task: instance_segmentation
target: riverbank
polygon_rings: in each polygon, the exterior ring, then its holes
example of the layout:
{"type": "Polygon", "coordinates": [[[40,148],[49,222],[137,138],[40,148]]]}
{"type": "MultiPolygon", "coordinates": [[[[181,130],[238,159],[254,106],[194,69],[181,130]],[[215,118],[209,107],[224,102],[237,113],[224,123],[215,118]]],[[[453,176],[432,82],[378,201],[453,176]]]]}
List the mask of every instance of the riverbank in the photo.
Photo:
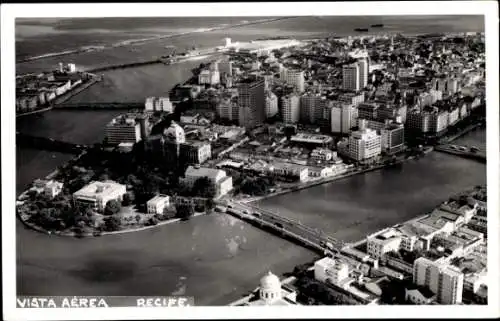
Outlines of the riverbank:
{"type": "MultiPolygon", "coordinates": [[[[75,237],[79,238],[84,237],[97,237],[109,235],[128,234],[126,233],[138,232],[147,230],[182,221],[183,220],[179,218],[175,218],[164,221],[158,222],[157,224],[149,226],[144,226],[136,227],[115,231],[100,231],[81,233],[77,233],[70,231],[50,231],[43,228],[34,224],[29,222],[18,215],[19,220],[27,227],[35,231],[49,235],[54,235],[66,237],[75,237]]],[[[209,213],[202,212],[196,213],[189,219],[203,215],[208,215],[209,213]]]]}
{"type": "MultiPolygon", "coordinates": [[[[251,203],[260,201],[277,196],[286,194],[324,184],[330,183],[339,180],[351,177],[355,175],[367,173],[372,171],[376,171],[381,169],[390,167],[401,164],[408,161],[415,159],[415,156],[409,156],[409,157],[398,160],[391,164],[383,164],[364,169],[357,169],[349,171],[345,173],[325,178],[321,178],[316,180],[303,183],[299,183],[295,186],[279,191],[262,196],[252,197],[245,199],[238,200],[239,202],[244,203],[251,203]]],[[[431,153],[434,149],[433,147],[428,147],[422,152],[425,154],[431,153]]]]}

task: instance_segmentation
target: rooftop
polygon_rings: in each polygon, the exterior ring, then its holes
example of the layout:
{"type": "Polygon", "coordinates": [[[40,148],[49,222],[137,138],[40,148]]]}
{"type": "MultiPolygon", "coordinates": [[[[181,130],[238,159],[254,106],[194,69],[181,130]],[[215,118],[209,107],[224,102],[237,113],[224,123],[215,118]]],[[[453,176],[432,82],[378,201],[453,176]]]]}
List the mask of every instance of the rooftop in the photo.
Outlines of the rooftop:
{"type": "Polygon", "coordinates": [[[74,193],[75,196],[88,197],[97,197],[101,195],[111,193],[115,191],[116,189],[124,187],[124,185],[118,183],[110,180],[102,182],[95,181],[90,183],[74,193]]]}

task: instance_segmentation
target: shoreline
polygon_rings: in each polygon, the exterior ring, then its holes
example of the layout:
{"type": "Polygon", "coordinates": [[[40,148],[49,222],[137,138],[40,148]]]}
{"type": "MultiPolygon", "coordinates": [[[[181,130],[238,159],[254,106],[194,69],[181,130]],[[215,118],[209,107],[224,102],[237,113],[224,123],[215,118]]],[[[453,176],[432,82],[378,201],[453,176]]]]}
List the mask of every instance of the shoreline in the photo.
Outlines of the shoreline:
{"type": "MultiPolygon", "coordinates": [[[[415,156],[408,156],[410,157],[399,160],[392,164],[386,164],[378,165],[365,169],[354,171],[350,171],[334,176],[328,177],[313,181],[302,183],[300,183],[295,186],[276,192],[261,196],[238,200],[238,202],[245,204],[249,204],[261,201],[270,198],[298,191],[316,186],[334,182],[343,179],[351,177],[356,175],[391,167],[392,166],[402,164],[408,161],[415,159],[415,156]]],[[[426,155],[435,150],[433,147],[430,147],[424,151],[425,156],[426,155]]]]}
{"type": "MultiPolygon", "coordinates": [[[[27,221],[23,219],[18,215],[17,215],[20,221],[28,228],[41,233],[48,235],[52,235],[64,237],[74,237],[78,238],[87,237],[99,237],[109,235],[128,234],[126,233],[138,232],[162,226],[182,221],[182,218],[175,218],[160,222],[155,225],[135,227],[133,228],[127,228],[122,230],[105,232],[106,231],[97,231],[78,234],[74,232],[66,231],[49,231],[41,227],[27,221]]],[[[204,215],[210,215],[204,212],[194,213],[189,219],[204,215]]]]}

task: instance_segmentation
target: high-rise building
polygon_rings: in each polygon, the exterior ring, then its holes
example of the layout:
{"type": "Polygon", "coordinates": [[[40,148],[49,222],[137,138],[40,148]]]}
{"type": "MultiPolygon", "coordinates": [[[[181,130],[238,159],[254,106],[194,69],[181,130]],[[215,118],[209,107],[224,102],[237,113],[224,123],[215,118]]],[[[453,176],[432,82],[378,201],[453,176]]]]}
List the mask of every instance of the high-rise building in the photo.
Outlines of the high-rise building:
{"type": "Polygon", "coordinates": [[[232,62],[228,60],[223,60],[219,62],[218,67],[218,71],[222,74],[227,74],[228,76],[232,76],[232,62]]]}
{"type": "Polygon", "coordinates": [[[268,91],[267,90],[265,99],[266,107],[266,114],[267,118],[270,118],[278,114],[278,99],[276,95],[270,91],[268,91]]]}
{"type": "Polygon", "coordinates": [[[358,107],[359,105],[365,101],[363,93],[346,93],[339,96],[339,101],[345,102],[354,106],[354,107],[358,107]]]}
{"type": "Polygon", "coordinates": [[[391,123],[386,125],[381,130],[381,147],[384,152],[388,154],[393,154],[402,151],[404,147],[404,128],[403,124],[395,123],[391,123]]]}
{"type": "Polygon", "coordinates": [[[218,70],[202,70],[198,76],[198,82],[201,86],[206,84],[211,85],[215,85],[220,83],[220,74],[218,70]]]}
{"type": "Polygon", "coordinates": [[[365,88],[368,84],[368,83],[369,63],[367,58],[363,58],[358,61],[359,71],[359,88],[361,89],[365,88]]]}
{"type": "Polygon", "coordinates": [[[381,137],[375,131],[368,128],[365,128],[360,130],[352,132],[349,138],[348,144],[349,148],[348,152],[348,156],[353,159],[357,161],[363,161],[368,160],[380,155],[381,151],[381,137]]]}
{"type": "Polygon", "coordinates": [[[365,102],[358,105],[358,118],[363,119],[372,120],[376,120],[378,115],[378,113],[379,105],[375,103],[369,103],[365,102]]]}
{"type": "Polygon", "coordinates": [[[300,97],[300,121],[304,123],[317,124],[323,117],[323,112],[325,107],[328,103],[328,101],[325,97],[318,94],[311,93],[307,93],[300,97]]]}
{"type": "Polygon", "coordinates": [[[304,71],[291,69],[284,68],[280,73],[280,77],[288,84],[293,86],[295,90],[299,93],[302,93],[304,90],[304,71]]]}
{"type": "Polygon", "coordinates": [[[136,119],[136,115],[128,114],[124,114],[126,115],[121,115],[113,119],[106,125],[105,132],[106,139],[108,144],[117,145],[121,143],[138,143],[141,139],[141,130],[140,123],[136,119]]]}
{"type": "Polygon", "coordinates": [[[350,129],[355,126],[352,122],[353,118],[353,115],[355,107],[349,104],[340,102],[333,102],[331,110],[331,132],[334,133],[346,134],[350,132],[350,129]]]}
{"type": "Polygon", "coordinates": [[[288,124],[298,123],[300,119],[300,100],[298,96],[294,94],[290,94],[281,98],[282,113],[283,121],[288,124]]]}
{"type": "Polygon", "coordinates": [[[414,261],[413,276],[413,282],[418,285],[427,287],[435,294],[437,294],[437,299],[440,304],[457,304],[462,302],[464,275],[458,270],[444,263],[440,262],[432,261],[424,257],[421,257],[414,261]]]}
{"type": "Polygon", "coordinates": [[[239,122],[239,124],[247,128],[252,128],[257,126],[263,124],[266,118],[265,101],[264,79],[257,77],[250,77],[242,80],[238,85],[239,122]]]}
{"type": "Polygon", "coordinates": [[[359,69],[360,69],[359,65],[356,63],[352,64],[343,66],[343,89],[348,90],[354,91],[358,91],[361,89],[360,86],[360,73],[359,69]]]}

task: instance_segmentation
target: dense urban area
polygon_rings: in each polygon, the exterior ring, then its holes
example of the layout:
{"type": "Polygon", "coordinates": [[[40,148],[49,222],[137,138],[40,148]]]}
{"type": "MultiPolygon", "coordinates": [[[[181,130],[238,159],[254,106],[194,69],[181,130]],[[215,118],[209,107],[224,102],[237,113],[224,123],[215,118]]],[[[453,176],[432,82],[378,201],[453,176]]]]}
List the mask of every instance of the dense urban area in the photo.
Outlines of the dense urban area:
{"type": "MultiPolygon", "coordinates": [[[[71,150],[78,156],[43,179],[38,179],[18,198],[17,209],[20,219],[29,227],[51,234],[86,237],[144,229],[201,215],[217,215],[223,212],[316,251],[323,258],[297,267],[283,281],[271,272],[264,276],[255,291],[230,305],[443,304],[487,304],[487,209],[486,186],[478,185],[451,197],[431,212],[422,216],[382,230],[352,244],[347,244],[285,217],[257,208],[255,201],[386,167],[396,167],[409,160],[424,157],[431,152],[442,152],[486,163],[486,151],[476,146],[454,146],[453,140],[485,124],[485,51],[484,32],[411,36],[395,35],[361,36],[301,41],[284,37],[255,40],[247,43],[232,42],[228,37],[218,48],[169,55],[159,63],[175,63],[178,56],[209,54],[217,58],[192,70],[193,78],[176,86],[166,97],[146,97],[142,107],[133,106],[106,125],[104,142],[91,145],[66,144],[49,139],[37,142],[34,137],[19,137],[25,143],[44,144],[71,150]]],[[[16,109],[19,114],[41,112],[65,101],[68,97],[100,80],[101,76],[78,70],[77,65],[61,63],[57,71],[18,76],[16,109]]]]}

